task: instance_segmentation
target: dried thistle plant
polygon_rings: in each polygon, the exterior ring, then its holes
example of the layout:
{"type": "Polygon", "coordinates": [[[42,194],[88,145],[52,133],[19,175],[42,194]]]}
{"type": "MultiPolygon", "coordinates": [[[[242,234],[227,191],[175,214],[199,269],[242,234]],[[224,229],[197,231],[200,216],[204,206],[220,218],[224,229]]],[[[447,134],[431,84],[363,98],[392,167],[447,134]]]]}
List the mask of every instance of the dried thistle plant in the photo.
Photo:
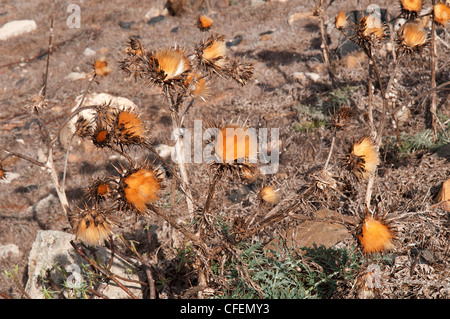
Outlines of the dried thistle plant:
{"type": "Polygon", "coordinates": [[[423,1],[421,0],[400,0],[399,3],[400,1],[401,16],[408,20],[412,20],[417,19],[419,15],[423,5],[423,1]]]}
{"type": "Polygon", "coordinates": [[[74,226],[74,232],[76,236],[76,239],[80,240],[86,244],[94,246],[100,244],[109,237],[112,233],[112,225],[116,223],[105,216],[111,212],[103,211],[94,206],[92,207],[87,207],[84,209],[79,209],[75,214],[71,214],[71,221],[74,226]]]}
{"type": "Polygon", "coordinates": [[[442,2],[438,2],[433,8],[433,18],[435,22],[445,27],[450,20],[450,7],[444,3],[442,2]]]}
{"type": "Polygon", "coordinates": [[[387,221],[382,218],[375,216],[366,213],[365,218],[361,222],[357,229],[358,239],[360,246],[365,254],[381,253],[386,252],[390,250],[394,247],[393,242],[395,237],[393,229],[387,221]]]}

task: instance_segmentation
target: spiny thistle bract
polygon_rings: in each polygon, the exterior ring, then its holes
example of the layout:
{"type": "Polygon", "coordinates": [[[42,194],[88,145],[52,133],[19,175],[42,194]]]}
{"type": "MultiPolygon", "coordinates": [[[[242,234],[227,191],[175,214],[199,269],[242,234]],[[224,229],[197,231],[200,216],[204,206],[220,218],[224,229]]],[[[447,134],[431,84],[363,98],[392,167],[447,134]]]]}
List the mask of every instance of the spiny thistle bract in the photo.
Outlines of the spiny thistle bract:
{"type": "Polygon", "coordinates": [[[131,111],[125,110],[117,110],[116,112],[114,130],[113,129],[115,142],[120,145],[129,145],[134,144],[138,145],[142,143],[145,139],[145,131],[143,122],[137,114],[131,111]]]}
{"type": "Polygon", "coordinates": [[[380,253],[385,252],[393,248],[393,244],[394,234],[392,229],[389,224],[385,222],[380,219],[372,217],[370,214],[366,214],[366,215],[360,226],[358,238],[360,244],[364,253],[368,254],[375,253],[380,253]]]}
{"type": "Polygon", "coordinates": [[[147,205],[156,202],[159,198],[159,192],[162,187],[158,172],[149,164],[145,163],[140,165],[136,165],[128,171],[122,170],[120,171],[121,175],[118,189],[119,197],[117,198],[120,204],[119,206],[120,210],[129,210],[134,211],[140,214],[144,214],[147,209],[147,205]]]}
{"type": "Polygon", "coordinates": [[[187,57],[184,50],[179,47],[171,47],[173,48],[160,49],[153,53],[151,57],[157,62],[157,71],[160,75],[156,76],[155,79],[156,82],[161,81],[166,84],[168,84],[175,80],[179,79],[186,72],[190,70],[190,65],[187,57]]]}
{"type": "Polygon", "coordinates": [[[350,171],[358,178],[367,179],[375,173],[376,169],[380,162],[379,154],[376,148],[372,139],[368,137],[363,137],[352,145],[348,153],[344,158],[344,166],[350,171]]]}
{"type": "Polygon", "coordinates": [[[74,231],[77,239],[78,239],[89,245],[97,245],[109,237],[112,233],[111,226],[113,222],[106,218],[105,213],[101,212],[95,206],[91,208],[80,209],[76,215],[71,217],[74,224],[74,231]]]}
{"type": "Polygon", "coordinates": [[[436,23],[437,23],[445,27],[448,22],[449,20],[450,22],[450,7],[445,4],[441,2],[440,2],[433,7],[433,17],[436,23]]]}
{"type": "Polygon", "coordinates": [[[410,54],[414,52],[420,51],[423,47],[427,45],[428,41],[428,35],[424,27],[420,23],[414,22],[407,22],[398,30],[397,35],[398,51],[404,54],[410,54]]]}
{"type": "Polygon", "coordinates": [[[419,15],[422,7],[422,0],[400,0],[400,4],[401,14],[404,18],[408,20],[412,20],[416,19],[419,15]]]}
{"type": "Polygon", "coordinates": [[[199,73],[192,72],[187,75],[185,86],[189,88],[189,92],[194,98],[198,98],[203,100],[204,102],[206,99],[210,94],[210,92],[207,79],[199,73]]]}

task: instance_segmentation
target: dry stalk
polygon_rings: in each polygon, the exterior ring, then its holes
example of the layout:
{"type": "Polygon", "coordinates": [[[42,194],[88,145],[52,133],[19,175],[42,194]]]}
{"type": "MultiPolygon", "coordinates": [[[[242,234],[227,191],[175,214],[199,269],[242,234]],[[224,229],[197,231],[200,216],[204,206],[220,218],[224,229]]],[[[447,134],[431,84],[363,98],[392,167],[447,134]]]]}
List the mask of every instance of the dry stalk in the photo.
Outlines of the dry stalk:
{"type": "MultiPolygon", "coordinates": [[[[430,20],[432,24],[431,29],[430,41],[431,47],[431,89],[434,89],[436,86],[436,58],[437,54],[436,43],[436,23],[434,18],[430,20]]],[[[437,95],[435,89],[431,93],[431,102],[429,111],[431,115],[431,123],[433,135],[433,142],[436,142],[437,138],[437,95]]],[[[432,6],[436,5],[436,0],[432,0],[432,6]]]]}

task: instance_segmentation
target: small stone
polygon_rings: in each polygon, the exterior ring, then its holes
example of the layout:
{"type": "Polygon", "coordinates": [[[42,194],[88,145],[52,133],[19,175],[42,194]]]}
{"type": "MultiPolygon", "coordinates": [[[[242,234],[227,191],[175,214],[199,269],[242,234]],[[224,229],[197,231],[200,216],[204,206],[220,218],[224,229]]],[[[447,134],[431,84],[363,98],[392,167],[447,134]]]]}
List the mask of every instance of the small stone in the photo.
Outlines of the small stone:
{"type": "Polygon", "coordinates": [[[18,246],[14,244],[8,244],[4,245],[0,245],[0,259],[5,258],[6,258],[9,256],[13,255],[17,256],[20,255],[20,251],[18,246]]]}
{"type": "Polygon", "coordinates": [[[291,77],[296,80],[301,82],[309,80],[315,82],[316,82],[320,79],[320,75],[316,73],[310,72],[294,72],[291,77]]]}
{"type": "Polygon", "coordinates": [[[233,38],[235,39],[227,41],[226,44],[227,47],[237,46],[238,45],[242,42],[243,38],[243,37],[239,35],[235,37],[233,38]]]}
{"type": "Polygon", "coordinates": [[[4,40],[24,34],[33,31],[37,29],[37,26],[34,20],[15,20],[5,23],[0,29],[0,40],[4,40]]]}
{"type": "Polygon", "coordinates": [[[82,80],[87,79],[88,75],[84,72],[70,72],[66,77],[66,79],[74,81],[78,80],[82,80]]]}
{"type": "Polygon", "coordinates": [[[310,19],[314,17],[311,11],[307,11],[305,12],[299,12],[295,13],[290,16],[289,16],[288,20],[288,24],[292,26],[296,21],[302,19],[306,19],[306,18],[310,19]]]}
{"type": "Polygon", "coordinates": [[[119,25],[122,29],[129,30],[131,27],[135,22],[133,21],[127,22],[121,21],[120,20],[119,25]]]}
{"type": "Polygon", "coordinates": [[[149,25],[157,24],[158,23],[164,20],[166,18],[162,15],[161,15],[154,17],[148,20],[147,23],[149,25]]]}
{"type": "Polygon", "coordinates": [[[96,55],[96,51],[93,50],[89,48],[87,48],[83,51],[83,55],[85,55],[87,57],[91,57],[96,55]]]}

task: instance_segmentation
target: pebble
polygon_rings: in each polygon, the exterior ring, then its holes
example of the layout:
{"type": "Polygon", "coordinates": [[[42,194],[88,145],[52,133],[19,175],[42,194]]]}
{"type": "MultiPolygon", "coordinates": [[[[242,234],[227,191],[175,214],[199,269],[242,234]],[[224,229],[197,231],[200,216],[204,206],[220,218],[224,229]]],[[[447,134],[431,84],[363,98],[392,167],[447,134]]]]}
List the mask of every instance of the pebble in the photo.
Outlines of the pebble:
{"type": "Polygon", "coordinates": [[[4,245],[1,245],[0,248],[0,259],[5,258],[7,258],[10,254],[12,255],[16,255],[16,256],[20,255],[20,251],[18,246],[14,244],[8,244],[4,245]]]}
{"type": "Polygon", "coordinates": [[[147,23],[149,25],[156,24],[164,20],[166,18],[162,15],[160,15],[155,17],[154,17],[148,20],[147,23]]]}
{"type": "Polygon", "coordinates": [[[87,79],[88,77],[88,75],[84,72],[70,72],[66,77],[66,79],[74,81],[78,80],[87,79]]]}
{"type": "Polygon", "coordinates": [[[123,21],[121,21],[120,20],[119,25],[122,29],[129,30],[131,27],[135,22],[136,21],[131,21],[127,22],[123,21]]]}
{"type": "Polygon", "coordinates": [[[27,33],[37,29],[37,26],[34,20],[14,20],[4,24],[0,29],[0,40],[4,40],[21,35],[25,33],[27,33]]]}
{"type": "Polygon", "coordinates": [[[88,57],[94,56],[96,55],[96,51],[93,50],[89,48],[87,48],[83,51],[83,55],[84,55],[88,57]]]}
{"type": "Polygon", "coordinates": [[[294,79],[300,81],[310,80],[314,82],[316,82],[320,79],[320,75],[316,73],[310,72],[295,72],[290,76],[294,79]]]}

